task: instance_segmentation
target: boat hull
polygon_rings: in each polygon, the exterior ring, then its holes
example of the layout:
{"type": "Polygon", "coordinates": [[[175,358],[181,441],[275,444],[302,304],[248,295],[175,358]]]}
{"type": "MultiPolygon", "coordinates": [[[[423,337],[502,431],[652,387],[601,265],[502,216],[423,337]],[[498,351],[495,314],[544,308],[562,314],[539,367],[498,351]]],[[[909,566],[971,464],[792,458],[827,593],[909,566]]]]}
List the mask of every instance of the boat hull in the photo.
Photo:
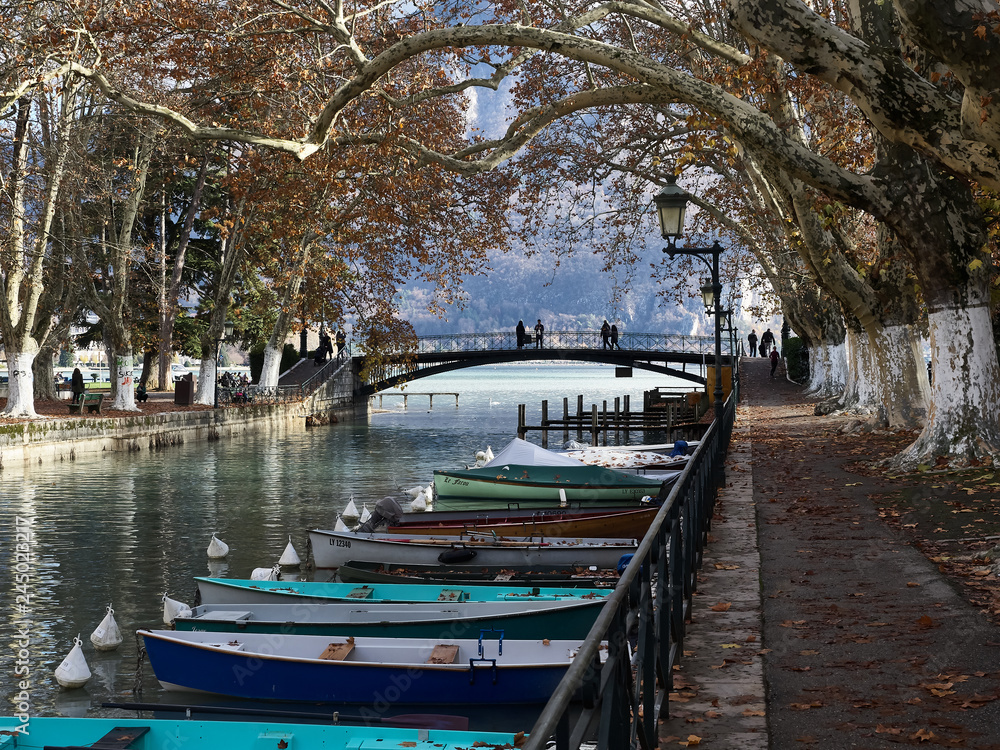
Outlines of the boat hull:
{"type": "Polygon", "coordinates": [[[177,633],[170,631],[140,631],[154,675],[165,689],[201,692],[255,700],[360,704],[467,705],[536,704],[547,702],[569,666],[580,641],[548,641],[546,645],[533,641],[504,641],[501,650],[495,640],[484,641],[484,657],[480,660],[477,640],[457,640],[450,643],[459,647],[454,663],[427,663],[436,642],[423,639],[359,638],[354,640],[358,660],[328,660],[319,658],[331,641],[327,636],[308,636],[237,634],[177,633]],[[380,663],[366,659],[371,652],[385,654],[380,663]]]}
{"type": "Polygon", "coordinates": [[[406,514],[402,523],[387,527],[388,534],[450,534],[465,531],[481,533],[493,532],[507,536],[576,537],[616,537],[643,538],[659,509],[654,506],[645,508],[610,509],[589,512],[585,511],[561,512],[557,509],[525,511],[518,514],[501,511],[480,511],[463,514],[445,510],[440,518],[435,511],[406,514]]]}
{"type": "Polygon", "coordinates": [[[472,584],[478,586],[506,586],[515,585],[575,588],[613,588],[618,582],[617,572],[612,570],[599,570],[560,568],[543,569],[530,567],[446,566],[397,566],[351,561],[337,569],[337,578],[346,583],[417,584],[451,586],[472,584]]]}
{"type": "Polygon", "coordinates": [[[447,499],[461,498],[502,500],[507,501],[532,500],[560,501],[564,493],[568,502],[636,502],[645,496],[656,496],[661,488],[663,481],[595,466],[545,466],[510,464],[509,465],[463,470],[434,470],[434,493],[436,498],[447,499]]]}
{"type": "Polygon", "coordinates": [[[607,596],[607,591],[582,591],[571,588],[547,587],[528,588],[514,584],[507,587],[489,587],[473,585],[464,585],[460,587],[442,587],[437,585],[403,584],[381,584],[361,586],[349,583],[294,581],[259,581],[240,579],[217,579],[196,577],[200,603],[232,605],[303,602],[319,603],[332,601],[353,602],[369,604],[378,603],[426,602],[544,601],[584,600],[607,596]]]}
{"type": "Polygon", "coordinates": [[[491,537],[433,537],[416,535],[412,537],[378,534],[364,536],[353,533],[313,529],[309,534],[314,563],[317,569],[334,569],[351,560],[405,564],[429,564],[473,561],[481,565],[502,566],[507,565],[530,566],[597,566],[601,568],[615,568],[623,555],[634,553],[638,543],[635,539],[615,539],[558,537],[550,540],[506,540],[493,545],[491,537]]]}
{"type": "Polygon", "coordinates": [[[470,747],[477,743],[495,743],[499,747],[513,746],[514,733],[399,728],[388,726],[371,727],[234,720],[218,721],[112,718],[32,717],[25,726],[17,717],[0,717],[0,748],[15,747],[21,750],[40,750],[47,747],[88,747],[111,732],[146,730],[134,746],[150,750],[217,750],[224,747],[239,750],[258,748],[323,748],[327,750],[345,750],[372,745],[389,750],[404,748],[434,750],[456,750],[470,747]]]}
{"type": "Polygon", "coordinates": [[[460,638],[477,637],[482,630],[502,630],[505,638],[530,640],[547,638],[582,639],[587,636],[604,603],[602,597],[590,600],[522,602],[518,601],[438,603],[375,604],[371,605],[338,603],[283,605],[266,604],[240,609],[218,605],[204,605],[196,608],[190,617],[180,617],[174,620],[175,630],[185,632],[278,633],[292,635],[324,635],[435,638],[460,638]]]}

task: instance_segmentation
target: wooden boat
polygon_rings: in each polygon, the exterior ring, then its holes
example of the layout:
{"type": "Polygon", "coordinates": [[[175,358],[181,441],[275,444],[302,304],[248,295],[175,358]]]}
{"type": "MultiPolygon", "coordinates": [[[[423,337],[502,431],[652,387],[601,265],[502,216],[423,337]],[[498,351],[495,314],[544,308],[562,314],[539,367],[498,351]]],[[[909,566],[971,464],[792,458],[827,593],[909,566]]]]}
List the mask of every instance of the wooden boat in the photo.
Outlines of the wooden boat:
{"type": "Polygon", "coordinates": [[[570,588],[543,588],[538,586],[527,588],[515,584],[508,587],[483,587],[470,585],[459,588],[430,585],[398,584],[358,585],[347,583],[294,581],[263,581],[240,579],[199,578],[195,579],[198,586],[200,604],[215,604],[236,605],[278,603],[306,603],[310,599],[317,603],[336,601],[374,603],[393,603],[416,602],[432,603],[469,601],[474,602],[499,601],[550,601],[587,600],[606,596],[606,591],[587,591],[570,588]]]}
{"type": "Polygon", "coordinates": [[[634,553],[638,543],[635,538],[579,538],[499,537],[493,534],[474,534],[438,536],[374,534],[361,534],[314,529],[308,532],[315,566],[319,569],[335,569],[350,560],[407,564],[457,563],[474,561],[484,565],[596,565],[600,567],[615,567],[622,555],[634,553]]]}
{"type": "Polygon", "coordinates": [[[140,630],[151,666],[160,684],[167,690],[191,690],[255,700],[375,704],[386,700],[395,704],[497,705],[547,703],[582,642],[578,640],[545,640],[445,639],[348,637],[238,633],[232,634],[140,630]]]}
{"type": "Polygon", "coordinates": [[[592,503],[629,501],[638,502],[643,496],[657,496],[664,480],[621,472],[597,466],[579,465],[552,466],[548,465],[507,464],[466,470],[434,470],[434,493],[436,498],[448,499],[457,498],[502,500],[506,501],[531,500],[546,500],[558,503],[561,498],[560,490],[564,491],[566,500],[592,503]]]}
{"type": "Polygon", "coordinates": [[[387,564],[352,561],[338,568],[337,578],[344,583],[375,583],[394,584],[417,583],[427,585],[454,586],[459,585],[494,586],[506,586],[517,585],[574,588],[612,588],[619,582],[616,570],[600,570],[595,567],[579,568],[541,568],[521,566],[499,567],[469,565],[459,566],[403,566],[387,564]]]}
{"type": "Polygon", "coordinates": [[[641,507],[596,507],[503,509],[464,511],[430,511],[405,513],[398,523],[386,526],[386,534],[454,534],[464,532],[493,532],[507,536],[573,537],[594,537],[603,536],[640,538],[644,536],[660,507],[653,505],[641,507]]]}
{"type": "Polygon", "coordinates": [[[167,719],[32,717],[25,722],[15,716],[0,717],[0,749],[34,750],[95,747],[118,748],[141,748],[145,750],[217,750],[224,747],[233,750],[252,750],[256,748],[323,748],[327,750],[345,750],[369,746],[393,750],[404,748],[432,748],[436,750],[457,750],[470,747],[495,748],[512,747],[520,734],[511,733],[405,728],[382,725],[373,727],[260,721],[167,719]]]}
{"type": "Polygon", "coordinates": [[[507,600],[484,602],[383,603],[259,604],[236,607],[229,605],[202,605],[194,608],[190,616],[176,618],[173,623],[176,631],[263,633],[278,633],[294,635],[345,635],[386,637],[455,638],[475,636],[482,630],[500,630],[509,639],[536,639],[547,638],[582,639],[586,637],[604,602],[602,597],[555,600],[507,600]]]}

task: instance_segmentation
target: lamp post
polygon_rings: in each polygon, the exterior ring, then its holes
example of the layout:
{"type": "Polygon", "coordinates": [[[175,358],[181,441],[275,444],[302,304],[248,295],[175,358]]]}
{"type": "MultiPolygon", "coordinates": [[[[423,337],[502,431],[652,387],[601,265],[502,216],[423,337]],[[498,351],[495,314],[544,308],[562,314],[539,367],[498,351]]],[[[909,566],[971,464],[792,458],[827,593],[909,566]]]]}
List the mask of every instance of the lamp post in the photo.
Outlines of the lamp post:
{"type": "Polygon", "coordinates": [[[235,324],[227,319],[224,323],[224,336],[216,339],[215,362],[215,373],[214,404],[213,408],[218,408],[219,383],[220,355],[221,343],[230,340],[234,334],[235,324]]]}
{"type": "Polygon", "coordinates": [[[710,247],[677,247],[675,241],[684,235],[684,214],[690,195],[676,184],[675,178],[671,175],[667,184],[654,198],[660,224],[662,237],[668,241],[668,247],[662,250],[672,258],[676,255],[686,255],[695,257],[706,263],[711,272],[711,280],[702,280],[701,290],[707,313],[714,313],[715,325],[715,361],[714,416],[721,424],[723,402],[721,351],[721,321],[723,313],[721,303],[722,290],[719,273],[719,256],[724,250],[717,240],[710,247]]]}

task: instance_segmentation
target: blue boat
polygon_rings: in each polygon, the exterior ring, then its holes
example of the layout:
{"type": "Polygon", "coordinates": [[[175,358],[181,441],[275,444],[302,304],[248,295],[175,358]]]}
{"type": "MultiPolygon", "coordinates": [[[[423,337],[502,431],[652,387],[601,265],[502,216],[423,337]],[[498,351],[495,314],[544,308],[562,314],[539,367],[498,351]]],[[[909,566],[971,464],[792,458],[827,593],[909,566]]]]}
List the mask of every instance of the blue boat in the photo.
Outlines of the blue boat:
{"type": "Polygon", "coordinates": [[[196,691],[246,699],[348,704],[465,705],[539,704],[547,702],[579,649],[582,640],[508,640],[488,638],[462,639],[393,638],[231,633],[181,632],[162,630],[140,631],[152,669],[164,690],[196,691]]]}
{"type": "Polygon", "coordinates": [[[196,577],[200,604],[225,604],[229,605],[260,604],[283,602],[292,603],[308,598],[317,601],[374,602],[456,602],[582,600],[605,598],[609,592],[605,590],[587,590],[568,588],[511,585],[510,587],[465,585],[443,586],[416,584],[369,584],[363,585],[329,582],[287,581],[263,581],[196,577]]]}
{"type": "Polygon", "coordinates": [[[354,750],[358,748],[376,747],[388,750],[407,748],[421,750],[465,750],[472,747],[498,750],[513,747],[518,736],[513,733],[352,726],[222,720],[218,721],[110,718],[31,717],[22,722],[19,717],[0,717],[0,750],[33,750],[94,747],[117,748],[121,750],[217,750],[222,747],[231,750],[252,750],[267,748],[322,748],[326,750],[354,750]]]}

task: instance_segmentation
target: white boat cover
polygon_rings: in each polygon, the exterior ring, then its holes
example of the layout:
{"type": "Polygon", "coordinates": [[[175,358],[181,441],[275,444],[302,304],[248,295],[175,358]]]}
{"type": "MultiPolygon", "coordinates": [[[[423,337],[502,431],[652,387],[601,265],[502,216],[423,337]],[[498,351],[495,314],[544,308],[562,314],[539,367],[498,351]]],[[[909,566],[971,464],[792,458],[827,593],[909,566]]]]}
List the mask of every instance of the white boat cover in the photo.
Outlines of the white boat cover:
{"type": "Polygon", "coordinates": [[[483,466],[487,467],[511,464],[541,466],[583,466],[582,462],[540,447],[527,441],[515,437],[510,443],[496,454],[493,459],[483,466]]]}

